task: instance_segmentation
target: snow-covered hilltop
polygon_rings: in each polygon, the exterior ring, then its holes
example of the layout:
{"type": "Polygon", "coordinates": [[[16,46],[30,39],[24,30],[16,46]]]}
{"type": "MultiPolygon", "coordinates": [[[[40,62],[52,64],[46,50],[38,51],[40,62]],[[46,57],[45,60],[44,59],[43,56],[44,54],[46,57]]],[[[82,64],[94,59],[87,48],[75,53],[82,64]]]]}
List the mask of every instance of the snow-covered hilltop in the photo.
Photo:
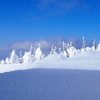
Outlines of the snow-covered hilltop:
{"type": "Polygon", "coordinates": [[[33,68],[49,68],[66,69],[77,69],[94,70],[100,70],[100,42],[97,46],[95,39],[93,42],[93,46],[91,47],[86,47],[86,43],[83,37],[83,44],[81,49],[76,49],[72,44],[72,42],[68,43],[65,43],[63,40],[61,48],[57,48],[56,46],[52,46],[49,54],[47,55],[44,54],[41,49],[42,47],[39,43],[37,48],[35,48],[31,45],[29,50],[28,52],[24,52],[23,56],[21,51],[20,50],[20,55],[19,57],[16,53],[16,50],[13,50],[10,55],[10,57],[8,57],[4,60],[1,60],[0,63],[0,73],[5,72],[16,70],[21,70],[33,68]]]}
{"type": "MultiPolygon", "coordinates": [[[[28,52],[24,52],[24,54],[23,56],[21,51],[20,50],[20,55],[19,57],[16,53],[16,50],[12,50],[11,55],[10,53],[10,57],[8,57],[4,60],[2,60],[1,59],[0,64],[16,64],[21,63],[21,64],[30,62],[34,62],[38,60],[43,60],[41,59],[48,58],[50,56],[52,56],[52,59],[56,57],[56,59],[58,55],[59,56],[58,58],[60,57],[69,58],[69,59],[74,56],[81,54],[84,52],[91,51],[93,52],[100,51],[100,42],[97,47],[96,45],[96,41],[94,39],[93,46],[91,47],[86,47],[86,43],[84,39],[84,36],[83,39],[83,44],[81,49],[76,49],[72,44],[72,42],[68,43],[63,42],[65,41],[62,42],[62,47],[60,48],[55,47],[57,46],[52,46],[51,49],[50,53],[46,56],[42,51],[41,48],[42,47],[41,44],[40,45],[39,43],[37,48],[35,48],[31,45],[29,50],[28,52]]],[[[88,53],[87,54],[88,56],[88,53]]]]}

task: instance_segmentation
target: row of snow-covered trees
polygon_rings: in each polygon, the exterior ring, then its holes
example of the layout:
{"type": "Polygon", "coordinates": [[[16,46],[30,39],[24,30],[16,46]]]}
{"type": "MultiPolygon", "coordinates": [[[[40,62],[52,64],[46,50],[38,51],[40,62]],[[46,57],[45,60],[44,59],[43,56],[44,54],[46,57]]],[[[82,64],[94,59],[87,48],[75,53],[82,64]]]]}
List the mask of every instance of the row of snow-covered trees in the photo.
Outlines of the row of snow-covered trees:
{"type": "Polygon", "coordinates": [[[10,55],[10,57],[8,57],[4,60],[1,60],[0,63],[3,64],[9,64],[20,63],[33,62],[33,61],[43,59],[45,56],[41,50],[41,46],[42,45],[38,44],[38,47],[34,49],[32,45],[31,46],[29,51],[24,53],[24,54],[23,56],[21,50],[20,52],[20,56],[18,57],[17,53],[16,55],[16,50],[13,50],[10,55]]]}
{"type": "Polygon", "coordinates": [[[50,54],[46,56],[42,51],[41,49],[41,45],[39,43],[37,48],[33,48],[33,47],[31,44],[29,51],[24,53],[24,54],[23,56],[21,51],[20,50],[20,55],[19,57],[16,53],[16,50],[13,50],[10,55],[10,57],[8,57],[4,60],[1,60],[0,63],[3,64],[12,64],[16,63],[14,64],[19,63],[21,63],[34,62],[34,61],[44,59],[44,58],[49,56],[50,55],[58,54],[62,56],[65,56],[69,58],[82,52],[92,50],[92,51],[99,50],[100,50],[100,42],[97,47],[96,45],[96,41],[94,39],[93,44],[93,46],[91,47],[86,47],[86,43],[84,39],[84,37],[81,39],[83,39],[83,43],[81,44],[83,44],[81,49],[76,49],[72,44],[72,42],[68,43],[66,43],[63,41],[62,43],[62,47],[60,48],[58,48],[59,53],[58,51],[57,53],[57,48],[56,46],[52,46],[51,49],[50,53],[48,53],[50,54]]]}

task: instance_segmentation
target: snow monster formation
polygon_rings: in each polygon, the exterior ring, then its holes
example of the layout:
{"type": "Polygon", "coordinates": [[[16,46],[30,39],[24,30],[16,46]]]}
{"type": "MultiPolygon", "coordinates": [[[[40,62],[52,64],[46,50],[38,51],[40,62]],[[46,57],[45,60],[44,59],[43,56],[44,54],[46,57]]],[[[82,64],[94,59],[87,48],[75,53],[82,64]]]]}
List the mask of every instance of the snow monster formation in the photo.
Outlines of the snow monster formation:
{"type": "Polygon", "coordinates": [[[69,59],[74,56],[87,51],[92,51],[94,52],[99,50],[100,52],[100,42],[97,47],[96,45],[96,41],[94,38],[93,45],[92,47],[86,47],[86,43],[84,39],[84,37],[81,39],[83,39],[83,43],[81,44],[83,44],[81,49],[76,49],[72,44],[72,42],[68,43],[63,42],[65,41],[62,42],[62,47],[60,48],[55,47],[57,46],[52,46],[51,49],[50,53],[46,56],[42,51],[41,48],[42,47],[41,44],[40,45],[39,43],[37,48],[34,48],[31,44],[29,51],[27,52],[25,51],[23,56],[21,50],[20,53],[19,57],[16,53],[16,50],[12,50],[11,55],[10,53],[10,57],[8,57],[4,60],[2,60],[1,59],[0,64],[16,64],[21,63],[19,64],[25,63],[29,63],[39,60],[41,60],[50,56],[54,57],[56,56],[69,58],[69,59]]]}

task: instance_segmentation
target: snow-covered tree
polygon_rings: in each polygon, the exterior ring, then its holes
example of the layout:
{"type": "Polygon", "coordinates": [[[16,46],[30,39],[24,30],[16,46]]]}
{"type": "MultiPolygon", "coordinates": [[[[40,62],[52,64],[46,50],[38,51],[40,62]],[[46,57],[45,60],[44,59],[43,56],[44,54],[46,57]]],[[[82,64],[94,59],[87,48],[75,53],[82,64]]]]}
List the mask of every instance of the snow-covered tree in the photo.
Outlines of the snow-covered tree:
{"type": "Polygon", "coordinates": [[[30,62],[33,62],[33,46],[31,44],[29,52],[30,62]]]}
{"type": "Polygon", "coordinates": [[[33,52],[33,46],[31,44],[30,49],[29,51],[32,56],[33,52]]]}
{"type": "Polygon", "coordinates": [[[66,54],[69,59],[69,55],[68,50],[69,44],[64,43],[64,42],[63,40],[62,47],[63,53],[65,56],[66,54]]]}
{"type": "Polygon", "coordinates": [[[97,48],[99,51],[100,49],[100,40],[97,48]]]}
{"type": "Polygon", "coordinates": [[[72,45],[72,41],[71,43],[70,41],[69,46],[67,50],[69,54],[69,57],[71,57],[79,53],[79,48],[78,50],[73,46],[72,45]]]}
{"type": "Polygon", "coordinates": [[[56,52],[56,48],[57,50],[56,46],[52,46],[51,49],[50,54],[55,54],[56,52]]]}
{"type": "Polygon", "coordinates": [[[22,52],[20,49],[20,55],[19,62],[22,63],[23,63],[22,52]]]}
{"type": "Polygon", "coordinates": [[[31,46],[29,52],[25,52],[23,58],[23,63],[32,62],[36,60],[39,60],[44,58],[46,56],[42,53],[41,49],[41,45],[39,44],[38,43],[38,47],[34,49],[32,45],[31,46]]]}
{"type": "Polygon", "coordinates": [[[29,51],[30,52],[25,52],[22,58],[23,59],[23,63],[32,62],[33,62],[33,46],[31,44],[29,51]]]}
{"type": "Polygon", "coordinates": [[[15,50],[13,50],[10,55],[9,63],[11,64],[15,63],[19,63],[19,58],[17,54],[16,55],[15,50]]]}
{"type": "Polygon", "coordinates": [[[23,58],[23,63],[32,62],[31,60],[30,53],[31,52],[25,52],[22,58],[23,58]]]}
{"type": "Polygon", "coordinates": [[[96,46],[96,41],[95,38],[93,42],[94,49],[95,51],[97,47],[96,46]]]}
{"type": "Polygon", "coordinates": [[[36,60],[35,53],[36,48],[33,48],[32,58],[34,62],[36,60]]]}
{"type": "Polygon", "coordinates": [[[3,60],[1,60],[1,64],[5,64],[7,63],[3,60]]]}
{"type": "Polygon", "coordinates": [[[82,37],[83,42],[82,43],[82,48],[85,52],[86,50],[86,43],[84,37],[82,37]]]}
{"type": "Polygon", "coordinates": [[[10,58],[8,56],[5,60],[5,63],[8,64],[9,64],[10,60],[10,58]]]}
{"type": "Polygon", "coordinates": [[[41,50],[41,46],[42,45],[38,44],[38,48],[36,49],[34,53],[35,53],[35,56],[36,60],[39,60],[44,58],[45,56],[41,50]]]}

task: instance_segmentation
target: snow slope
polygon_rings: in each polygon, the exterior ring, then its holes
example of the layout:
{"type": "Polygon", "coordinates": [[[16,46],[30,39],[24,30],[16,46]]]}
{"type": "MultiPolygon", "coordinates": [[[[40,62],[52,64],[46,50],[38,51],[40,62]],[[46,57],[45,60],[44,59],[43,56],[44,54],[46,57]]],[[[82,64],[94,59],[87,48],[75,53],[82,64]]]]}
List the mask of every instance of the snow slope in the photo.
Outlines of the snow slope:
{"type": "Polygon", "coordinates": [[[90,51],[85,51],[74,56],[70,58],[66,57],[66,55],[59,54],[57,53],[51,54],[45,58],[41,60],[37,60],[33,62],[31,62],[20,64],[0,64],[0,73],[1,73],[17,70],[23,70],[35,68],[46,68],[47,70],[47,68],[51,69],[49,68],[54,69],[75,69],[90,70],[100,70],[100,50],[94,51],[90,50],[92,51],[88,50],[90,51]]]}

